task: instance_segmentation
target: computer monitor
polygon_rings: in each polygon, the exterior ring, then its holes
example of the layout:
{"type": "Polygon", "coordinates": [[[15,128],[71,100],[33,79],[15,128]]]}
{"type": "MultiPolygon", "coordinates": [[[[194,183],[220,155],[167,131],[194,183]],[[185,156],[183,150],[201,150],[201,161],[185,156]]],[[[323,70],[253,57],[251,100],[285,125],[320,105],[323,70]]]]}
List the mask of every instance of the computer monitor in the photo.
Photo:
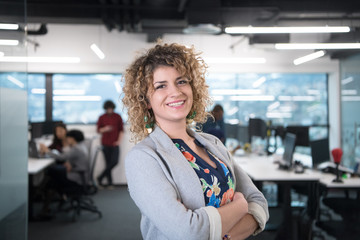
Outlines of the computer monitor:
{"type": "Polygon", "coordinates": [[[30,123],[30,127],[31,139],[39,138],[43,136],[44,135],[52,134],[54,133],[54,129],[57,124],[62,123],[62,121],[47,121],[43,122],[36,122],[30,123]]]}
{"type": "Polygon", "coordinates": [[[311,152],[312,160],[312,164],[313,168],[317,168],[318,165],[324,162],[330,161],[330,155],[329,140],[328,138],[324,138],[324,139],[315,140],[310,142],[311,152]]]}
{"type": "Polygon", "coordinates": [[[304,146],[306,147],[310,145],[309,136],[309,126],[287,126],[286,128],[286,132],[292,133],[296,135],[296,146],[304,146]]]}
{"type": "Polygon", "coordinates": [[[248,129],[248,133],[249,141],[251,144],[252,137],[255,136],[261,137],[263,139],[266,137],[267,133],[267,126],[265,121],[259,118],[250,118],[249,120],[248,129]]]}
{"type": "Polygon", "coordinates": [[[284,147],[284,151],[281,162],[280,160],[279,163],[279,167],[285,169],[289,169],[292,167],[293,161],[293,154],[295,149],[296,135],[292,133],[286,133],[283,145],[284,147]]]}

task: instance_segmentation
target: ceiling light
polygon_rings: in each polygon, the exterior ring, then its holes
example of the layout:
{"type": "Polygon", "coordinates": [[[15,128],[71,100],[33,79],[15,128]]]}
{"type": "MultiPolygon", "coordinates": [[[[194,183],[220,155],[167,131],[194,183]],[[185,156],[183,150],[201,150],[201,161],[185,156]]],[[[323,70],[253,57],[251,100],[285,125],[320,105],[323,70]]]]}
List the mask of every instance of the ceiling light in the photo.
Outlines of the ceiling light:
{"type": "Polygon", "coordinates": [[[315,59],[319,58],[325,55],[325,51],[318,51],[316,52],[315,52],[311,54],[298,58],[293,61],[294,65],[298,65],[315,59]]]}
{"type": "Polygon", "coordinates": [[[85,95],[85,90],[83,89],[56,89],[58,90],[53,90],[53,95],[85,95]]]}
{"type": "Polygon", "coordinates": [[[4,56],[4,52],[0,52],[0,57],[3,57],[4,56]]]}
{"type": "Polygon", "coordinates": [[[231,101],[274,101],[275,99],[276,98],[272,95],[260,95],[256,96],[232,96],[230,97],[231,101]]]}
{"type": "Polygon", "coordinates": [[[215,89],[211,91],[212,96],[213,95],[258,95],[262,93],[263,92],[259,89],[215,89]]]}
{"type": "Polygon", "coordinates": [[[276,112],[267,112],[266,115],[267,118],[281,118],[279,119],[288,118],[292,118],[292,113],[276,112]]]}
{"type": "Polygon", "coordinates": [[[105,54],[103,52],[94,42],[90,47],[91,49],[101,60],[105,58],[105,54]]]}
{"type": "Polygon", "coordinates": [[[73,96],[69,95],[67,96],[53,96],[53,101],[101,101],[102,99],[102,97],[97,95],[91,96],[73,96]]]}
{"type": "Polygon", "coordinates": [[[205,62],[210,63],[226,63],[245,64],[249,63],[256,64],[261,64],[266,63],[266,59],[264,58],[204,58],[205,62]]]}
{"type": "Polygon", "coordinates": [[[350,28],[346,26],[331,26],[313,27],[307,26],[309,27],[254,27],[251,26],[247,27],[227,27],[225,28],[225,32],[231,34],[266,34],[271,33],[269,34],[280,33],[337,33],[350,32],[350,28]]]}
{"type": "Polygon", "coordinates": [[[14,84],[21,88],[24,88],[25,86],[25,84],[19,80],[12,76],[8,75],[7,77],[7,81],[8,80],[14,84]]]}
{"type": "Polygon", "coordinates": [[[267,80],[266,77],[262,76],[264,77],[261,77],[252,84],[252,87],[255,88],[259,87],[260,86],[267,80]]]}
{"type": "Polygon", "coordinates": [[[183,29],[183,33],[186,34],[218,34],[222,32],[221,28],[212,24],[200,24],[196,25],[191,25],[186,28],[183,29]]]}
{"type": "Polygon", "coordinates": [[[18,40],[8,39],[0,39],[0,45],[15,46],[19,44],[19,41],[18,40]]]}
{"type": "Polygon", "coordinates": [[[80,58],[76,57],[36,57],[16,56],[3,56],[5,57],[0,57],[0,62],[18,62],[37,63],[78,63],[80,62],[80,58]]]}
{"type": "Polygon", "coordinates": [[[275,48],[281,50],[292,50],[299,49],[297,50],[310,49],[360,49],[360,43],[277,43],[279,44],[275,44],[275,48]]]}
{"type": "Polygon", "coordinates": [[[342,85],[345,85],[353,81],[354,80],[353,77],[347,77],[349,78],[342,79],[341,82],[342,85]]]}
{"type": "Polygon", "coordinates": [[[16,30],[20,27],[19,26],[18,24],[12,24],[0,23],[0,29],[5,30],[16,30]]]}

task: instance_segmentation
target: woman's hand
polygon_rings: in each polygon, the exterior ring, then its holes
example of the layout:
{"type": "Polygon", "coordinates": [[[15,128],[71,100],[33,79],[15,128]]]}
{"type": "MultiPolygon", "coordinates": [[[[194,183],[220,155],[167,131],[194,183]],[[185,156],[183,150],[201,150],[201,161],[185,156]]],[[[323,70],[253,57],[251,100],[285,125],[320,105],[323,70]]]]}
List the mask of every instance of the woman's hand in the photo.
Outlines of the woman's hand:
{"type": "Polygon", "coordinates": [[[244,195],[240,192],[235,192],[233,199],[233,201],[235,201],[239,203],[244,211],[244,216],[248,211],[248,203],[245,198],[244,195]]]}
{"type": "Polygon", "coordinates": [[[233,199],[233,201],[219,208],[218,209],[219,212],[221,217],[222,225],[222,234],[224,235],[226,234],[248,213],[248,204],[243,194],[239,192],[235,192],[233,199]]]}

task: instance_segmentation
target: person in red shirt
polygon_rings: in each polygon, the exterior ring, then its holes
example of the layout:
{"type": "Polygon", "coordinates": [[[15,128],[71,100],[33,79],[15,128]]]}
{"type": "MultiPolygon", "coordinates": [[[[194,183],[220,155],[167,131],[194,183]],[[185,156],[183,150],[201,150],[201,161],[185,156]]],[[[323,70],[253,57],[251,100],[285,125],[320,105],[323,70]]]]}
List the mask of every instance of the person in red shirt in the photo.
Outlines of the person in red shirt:
{"type": "Polygon", "coordinates": [[[106,100],[103,106],[106,112],[99,117],[97,124],[97,132],[101,134],[101,143],[103,147],[103,151],[105,159],[106,164],[105,168],[101,174],[99,175],[97,179],[100,186],[104,186],[103,179],[106,178],[108,186],[112,186],[113,184],[111,170],[118,164],[119,160],[120,148],[119,146],[122,140],[123,134],[124,132],[122,119],[120,115],[114,112],[116,105],[110,100],[106,100]]]}

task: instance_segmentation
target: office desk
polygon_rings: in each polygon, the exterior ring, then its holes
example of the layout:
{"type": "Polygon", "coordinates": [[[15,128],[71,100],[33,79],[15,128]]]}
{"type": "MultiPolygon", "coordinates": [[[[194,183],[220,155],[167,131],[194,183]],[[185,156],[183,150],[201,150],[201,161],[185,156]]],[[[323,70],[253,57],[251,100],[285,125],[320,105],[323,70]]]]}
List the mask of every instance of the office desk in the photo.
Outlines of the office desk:
{"type": "Polygon", "coordinates": [[[328,189],[360,189],[360,177],[354,177],[346,179],[342,179],[343,183],[332,182],[334,181],[332,180],[336,178],[336,176],[332,174],[326,174],[324,173],[320,179],[319,181],[321,185],[322,185],[328,189]]]}
{"type": "Polygon", "coordinates": [[[55,162],[56,161],[52,158],[37,159],[35,158],[29,158],[28,161],[28,174],[31,175],[35,175],[42,172],[42,171],[55,162]]]}
{"type": "MultiPolygon", "coordinates": [[[[277,239],[297,239],[296,233],[293,230],[291,206],[291,186],[299,183],[306,184],[309,188],[309,198],[314,199],[318,199],[318,183],[322,176],[322,172],[315,171],[307,168],[304,173],[298,174],[293,171],[283,170],[279,169],[278,164],[273,164],[273,158],[266,156],[247,155],[243,156],[234,156],[235,162],[241,166],[254,182],[260,190],[262,187],[262,183],[267,181],[275,183],[282,187],[283,195],[283,216],[284,222],[282,223],[278,233],[277,239]]],[[[308,208],[309,216],[313,219],[315,219],[318,206],[318,201],[308,201],[308,208]]]]}
{"type": "Polygon", "coordinates": [[[28,199],[29,197],[29,205],[28,216],[29,220],[33,220],[34,218],[34,205],[33,207],[34,201],[34,195],[35,189],[37,185],[36,182],[39,184],[42,181],[43,177],[44,170],[55,162],[56,161],[52,158],[42,158],[38,159],[34,158],[29,158],[28,161],[29,186],[29,194],[28,199]]]}

